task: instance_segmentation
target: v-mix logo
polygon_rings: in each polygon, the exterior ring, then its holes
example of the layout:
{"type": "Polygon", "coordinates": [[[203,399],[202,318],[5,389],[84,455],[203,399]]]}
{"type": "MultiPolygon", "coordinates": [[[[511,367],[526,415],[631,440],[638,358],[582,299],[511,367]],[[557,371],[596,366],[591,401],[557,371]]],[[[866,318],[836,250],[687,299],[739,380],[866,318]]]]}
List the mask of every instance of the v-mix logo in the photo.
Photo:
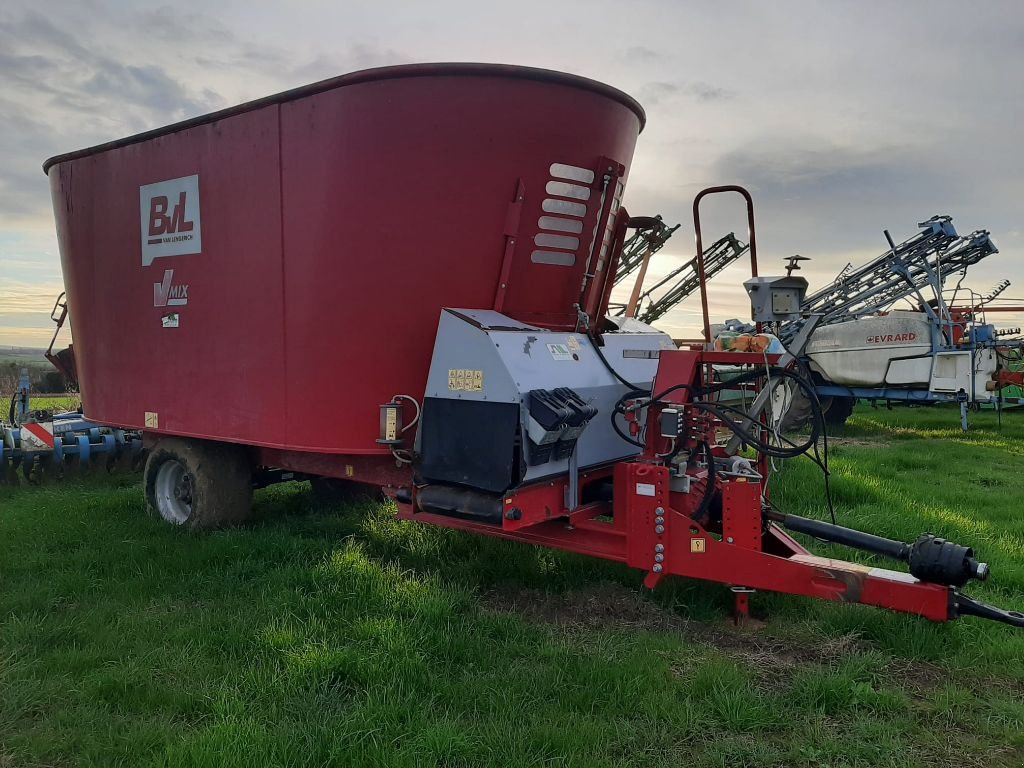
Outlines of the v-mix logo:
{"type": "Polygon", "coordinates": [[[154,307],[183,306],[188,303],[188,284],[173,284],[173,269],[166,269],[161,283],[153,283],[154,293],[154,307]]]}

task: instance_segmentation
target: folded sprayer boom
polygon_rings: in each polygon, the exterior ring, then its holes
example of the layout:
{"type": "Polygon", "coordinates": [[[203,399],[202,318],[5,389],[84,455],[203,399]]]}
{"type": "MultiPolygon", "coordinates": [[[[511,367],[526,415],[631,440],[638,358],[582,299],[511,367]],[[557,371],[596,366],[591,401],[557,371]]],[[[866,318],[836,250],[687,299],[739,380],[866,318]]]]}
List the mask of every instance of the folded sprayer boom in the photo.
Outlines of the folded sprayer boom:
{"type": "MultiPolygon", "coordinates": [[[[940,290],[946,278],[961,273],[998,250],[986,230],[979,230],[965,236],[958,235],[949,215],[934,217],[920,224],[921,232],[896,245],[886,231],[890,248],[868,263],[856,268],[849,265],[826,287],[806,297],[801,306],[803,314],[820,314],[822,326],[843,322],[890,309],[898,302],[908,298],[922,303],[928,300],[923,291],[930,288],[940,290]]],[[[804,321],[798,320],[783,325],[779,334],[785,341],[793,338],[804,321]]]]}

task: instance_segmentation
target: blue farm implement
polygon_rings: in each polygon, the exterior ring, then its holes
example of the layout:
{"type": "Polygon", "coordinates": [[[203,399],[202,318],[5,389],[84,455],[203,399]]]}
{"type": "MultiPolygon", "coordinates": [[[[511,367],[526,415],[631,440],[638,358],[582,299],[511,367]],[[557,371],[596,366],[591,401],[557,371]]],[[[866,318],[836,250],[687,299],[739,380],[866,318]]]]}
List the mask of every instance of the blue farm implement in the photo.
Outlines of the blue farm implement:
{"type": "Polygon", "coordinates": [[[19,474],[27,480],[36,484],[47,477],[62,476],[66,469],[96,467],[110,469],[119,464],[136,467],[142,456],[142,440],[139,432],[100,425],[85,419],[79,412],[55,413],[45,410],[32,411],[27,370],[22,370],[18,391],[11,399],[6,421],[0,421],[0,481],[17,482],[19,474]]]}

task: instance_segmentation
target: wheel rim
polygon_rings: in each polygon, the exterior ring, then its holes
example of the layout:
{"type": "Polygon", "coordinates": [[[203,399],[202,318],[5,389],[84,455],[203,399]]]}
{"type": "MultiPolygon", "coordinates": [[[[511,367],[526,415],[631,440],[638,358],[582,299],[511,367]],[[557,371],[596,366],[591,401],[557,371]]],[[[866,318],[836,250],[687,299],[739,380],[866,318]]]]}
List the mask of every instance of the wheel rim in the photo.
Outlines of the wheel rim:
{"type": "Polygon", "coordinates": [[[182,463],[171,458],[160,465],[157,474],[154,491],[157,509],[163,519],[173,524],[178,525],[184,524],[192,514],[192,478],[182,463]]]}

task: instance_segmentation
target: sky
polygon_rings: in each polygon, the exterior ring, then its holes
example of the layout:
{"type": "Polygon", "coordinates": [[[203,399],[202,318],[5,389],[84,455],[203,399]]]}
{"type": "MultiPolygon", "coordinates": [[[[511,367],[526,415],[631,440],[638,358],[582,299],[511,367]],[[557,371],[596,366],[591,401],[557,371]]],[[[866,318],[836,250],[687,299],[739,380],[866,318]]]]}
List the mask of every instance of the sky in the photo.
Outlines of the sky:
{"type": "MultiPolygon", "coordinates": [[[[0,9],[0,345],[46,346],[52,333],[49,311],[62,283],[47,182],[40,167],[45,158],[361,68],[423,61],[480,61],[528,65],[572,72],[609,83],[635,96],[646,109],[649,121],[639,140],[624,201],[632,215],[658,215],[683,226],[650,265],[651,282],[693,255],[691,200],[698,190],[712,184],[743,184],[755,195],[761,274],[780,273],[786,255],[811,256],[803,271],[813,289],[827,283],[848,263],[860,264],[885,250],[884,228],[900,242],[933,214],[951,214],[960,233],[987,228],[1001,251],[972,269],[966,284],[984,293],[1003,278],[1015,283],[1003,296],[1024,298],[1024,225],[1019,218],[1024,199],[1024,11],[1017,2],[734,2],[663,0],[486,3],[478,0],[253,3],[241,1],[152,3],[87,0],[42,3],[7,0],[0,9]]],[[[709,286],[713,320],[747,316],[750,310],[741,286],[747,263],[741,260],[709,286]]],[[[746,239],[745,215],[738,198],[709,201],[704,216],[706,242],[732,230],[746,239]]],[[[660,325],[676,336],[697,336],[700,303],[692,299],[665,317],[660,325]]],[[[1002,316],[1000,324],[1022,324],[1018,317],[1002,316]]]]}

